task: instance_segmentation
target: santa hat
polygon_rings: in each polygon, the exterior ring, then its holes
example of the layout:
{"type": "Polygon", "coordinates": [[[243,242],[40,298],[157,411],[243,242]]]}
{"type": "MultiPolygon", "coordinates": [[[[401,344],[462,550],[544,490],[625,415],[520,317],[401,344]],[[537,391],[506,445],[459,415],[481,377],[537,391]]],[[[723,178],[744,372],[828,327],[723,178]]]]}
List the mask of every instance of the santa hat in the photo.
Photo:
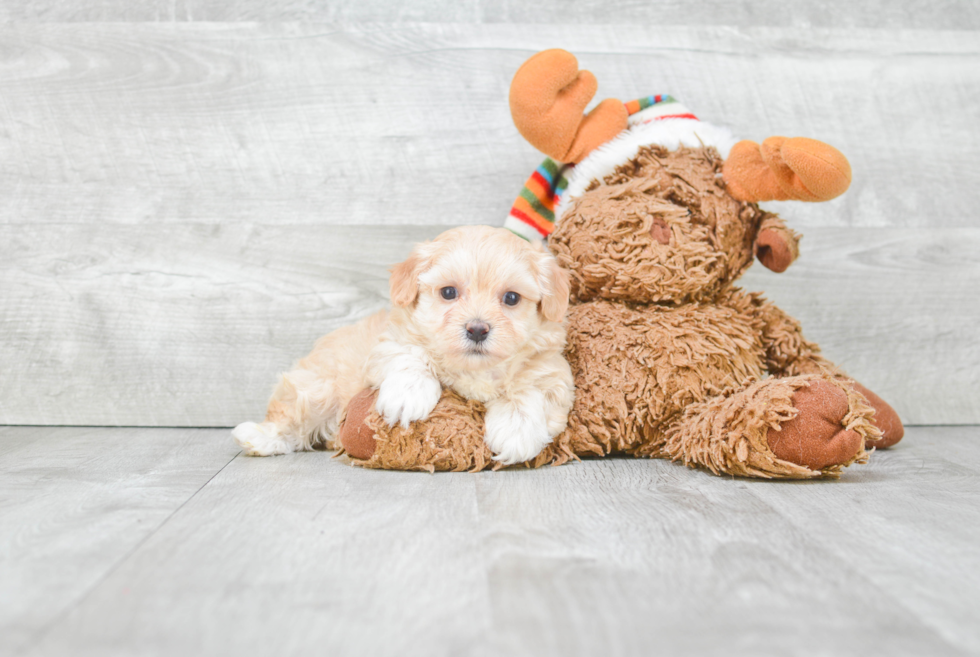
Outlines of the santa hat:
{"type": "Polygon", "coordinates": [[[725,159],[736,141],[728,129],[701,121],[685,107],[669,95],[655,95],[624,103],[629,116],[627,129],[614,138],[591,152],[577,164],[562,163],[548,157],[528,179],[503,225],[520,236],[531,241],[543,241],[552,231],[570,201],[583,193],[594,180],[600,180],[634,157],[642,146],[659,145],[671,150],[684,146],[693,147],[714,146],[725,159]]]}

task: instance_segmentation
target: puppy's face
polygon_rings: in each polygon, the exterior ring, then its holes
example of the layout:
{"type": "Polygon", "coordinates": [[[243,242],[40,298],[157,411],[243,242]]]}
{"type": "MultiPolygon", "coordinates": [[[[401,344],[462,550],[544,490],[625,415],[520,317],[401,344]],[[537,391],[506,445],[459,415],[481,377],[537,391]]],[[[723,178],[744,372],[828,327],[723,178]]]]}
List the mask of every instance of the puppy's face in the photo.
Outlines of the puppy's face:
{"type": "Polygon", "coordinates": [[[515,354],[556,331],[555,322],[561,322],[567,309],[569,288],[567,273],[558,266],[553,256],[540,245],[533,246],[505,229],[479,226],[451,229],[430,242],[417,245],[407,260],[393,268],[391,280],[391,301],[409,312],[408,329],[424,342],[431,353],[444,367],[457,370],[476,370],[489,367],[515,354]]]}

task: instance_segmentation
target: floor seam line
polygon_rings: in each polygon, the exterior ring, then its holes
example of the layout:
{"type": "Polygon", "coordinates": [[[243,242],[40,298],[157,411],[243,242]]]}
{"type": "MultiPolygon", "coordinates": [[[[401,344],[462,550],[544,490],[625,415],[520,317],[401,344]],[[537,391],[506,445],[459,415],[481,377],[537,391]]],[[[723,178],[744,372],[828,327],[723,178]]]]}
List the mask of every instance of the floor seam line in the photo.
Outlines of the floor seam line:
{"type": "Polygon", "coordinates": [[[77,600],[70,604],[60,613],[36,632],[33,638],[15,652],[21,656],[39,644],[50,631],[67,617],[73,610],[77,608],[104,582],[136,553],[151,538],[159,531],[185,506],[192,500],[243,452],[239,451],[186,499],[124,555],[98,578],[77,600]]]}
{"type": "MultiPolygon", "coordinates": [[[[751,486],[742,485],[744,489],[757,500],[761,502],[785,519],[789,525],[809,538],[815,543],[819,541],[819,549],[836,562],[844,564],[856,573],[867,586],[877,591],[902,610],[920,623],[922,627],[927,629],[946,647],[961,655],[966,654],[961,647],[951,643],[941,632],[941,630],[921,617],[914,611],[875,581],[848,563],[832,550],[820,536],[812,532],[766,500],[759,496],[751,486]]],[[[836,482],[825,482],[832,485],[836,482]]]]}

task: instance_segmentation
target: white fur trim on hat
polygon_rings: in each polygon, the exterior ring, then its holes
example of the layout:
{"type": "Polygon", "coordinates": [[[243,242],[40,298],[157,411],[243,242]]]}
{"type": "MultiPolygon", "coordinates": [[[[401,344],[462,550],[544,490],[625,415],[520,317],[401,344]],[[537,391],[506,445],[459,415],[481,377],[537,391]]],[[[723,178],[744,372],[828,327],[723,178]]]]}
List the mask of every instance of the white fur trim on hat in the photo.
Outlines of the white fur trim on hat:
{"type": "Polygon", "coordinates": [[[674,151],[682,145],[689,147],[714,146],[725,159],[736,142],[729,129],[695,119],[665,118],[633,125],[612,140],[597,148],[571,170],[568,176],[568,185],[555,210],[555,222],[559,220],[571,199],[581,195],[594,180],[600,180],[634,157],[642,146],[657,144],[674,151]]]}

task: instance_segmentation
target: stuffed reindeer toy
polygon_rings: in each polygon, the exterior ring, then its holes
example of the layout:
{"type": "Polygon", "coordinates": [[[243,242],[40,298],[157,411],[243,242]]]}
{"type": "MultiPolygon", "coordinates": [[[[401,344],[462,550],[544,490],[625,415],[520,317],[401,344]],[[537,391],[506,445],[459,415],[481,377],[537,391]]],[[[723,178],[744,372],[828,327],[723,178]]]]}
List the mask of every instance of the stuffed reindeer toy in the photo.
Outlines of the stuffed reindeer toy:
{"type": "MultiPolygon", "coordinates": [[[[780,218],[756,205],[768,200],[827,201],[843,193],[850,184],[850,164],[836,149],[813,139],[771,137],[760,143],[733,140],[728,130],[701,121],[670,96],[654,96],[626,103],[607,98],[586,116],[582,112],[597,90],[596,80],[568,51],[548,50],[531,57],[514,75],[509,102],[517,130],[549,157],[531,176],[512,209],[505,225],[529,240],[544,240],[571,277],[565,354],[574,376],[575,398],[566,429],[525,465],[532,467],[615,454],[668,459],[719,474],[769,478],[837,477],[848,464],[866,462],[871,447],[888,447],[902,438],[903,427],[894,409],[821,356],[819,347],[805,338],[798,322],[758,294],[743,291],[733,284],[756,258],[773,272],[784,272],[798,256],[798,237],[780,218]]],[[[387,425],[374,409],[376,391],[365,390],[352,401],[337,440],[355,464],[374,468],[473,471],[501,466],[483,441],[484,406],[447,391],[428,418],[406,427],[387,425]]]]}

